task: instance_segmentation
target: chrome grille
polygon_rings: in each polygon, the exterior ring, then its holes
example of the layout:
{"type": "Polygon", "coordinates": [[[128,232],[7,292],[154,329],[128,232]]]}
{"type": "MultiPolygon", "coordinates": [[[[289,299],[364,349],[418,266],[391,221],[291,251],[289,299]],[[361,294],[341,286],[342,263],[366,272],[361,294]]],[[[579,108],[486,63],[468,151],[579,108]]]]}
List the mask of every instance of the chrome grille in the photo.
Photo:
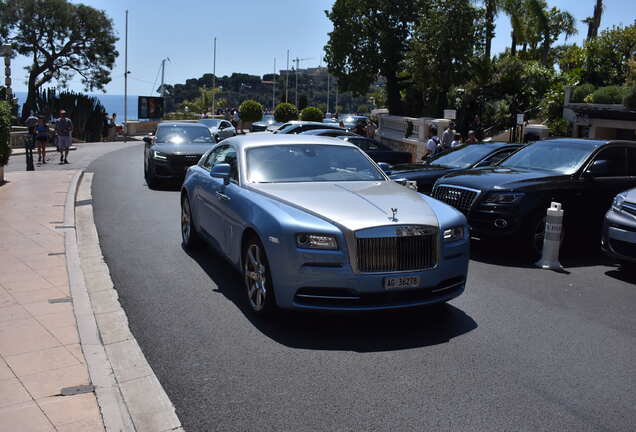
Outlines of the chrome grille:
{"type": "Polygon", "coordinates": [[[196,165],[201,158],[201,154],[193,154],[189,155],[169,155],[169,162],[174,169],[180,169],[185,171],[189,166],[196,165]]]}
{"type": "Polygon", "coordinates": [[[478,194],[478,191],[461,188],[446,186],[436,186],[433,191],[433,197],[454,207],[467,215],[478,194]]]}
{"type": "Polygon", "coordinates": [[[621,204],[621,209],[625,212],[626,212],[634,216],[636,216],[636,205],[631,203],[623,202],[622,206],[621,204]]]}
{"type": "Polygon", "coordinates": [[[434,267],[437,263],[437,231],[433,230],[431,234],[403,237],[356,238],[357,248],[358,270],[362,272],[391,272],[421,270],[434,267]]]}

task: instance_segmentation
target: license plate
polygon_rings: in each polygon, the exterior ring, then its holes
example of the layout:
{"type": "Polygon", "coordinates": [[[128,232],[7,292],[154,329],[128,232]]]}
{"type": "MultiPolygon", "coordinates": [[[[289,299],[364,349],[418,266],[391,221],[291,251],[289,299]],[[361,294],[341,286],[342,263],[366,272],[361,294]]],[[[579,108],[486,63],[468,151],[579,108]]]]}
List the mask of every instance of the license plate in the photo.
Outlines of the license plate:
{"type": "Polygon", "coordinates": [[[386,290],[394,290],[410,288],[415,288],[419,287],[419,276],[405,276],[403,277],[389,277],[384,279],[384,286],[386,290]]]}

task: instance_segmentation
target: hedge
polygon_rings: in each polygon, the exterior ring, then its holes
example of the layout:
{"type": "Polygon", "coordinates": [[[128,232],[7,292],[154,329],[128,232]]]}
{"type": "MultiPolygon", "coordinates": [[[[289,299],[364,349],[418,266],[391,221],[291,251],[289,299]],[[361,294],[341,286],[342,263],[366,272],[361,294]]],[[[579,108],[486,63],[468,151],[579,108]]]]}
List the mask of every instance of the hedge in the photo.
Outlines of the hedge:
{"type": "Polygon", "coordinates": [[[627,108],[632,110],[636,110],[636,86],[631,86],[633,87],[628,87],[623,98],[623,103],[627,108]]]}
{"type": "Polygon", "coordinates": [[[296,120],[298,117],[298,111],[295,105],[288,103],[281,103],[275,107],[274,116],[277,122],[281,122],[284,123],[292,120],[296,120]]]}
{"type": "Polygon", "coordinates": [[[303,109],[300,116],[301,120],[304,121],[322,122],[324,115],[322,111],[318,108],[310,106],[303,109]]]}
{"type": "Polygon", "coordinates": [[[4,101],[0,101],[0,166],[5,166],[8,162],[10,153],[11,153],[10,141],[11,119],[11,107],[8,102],[4,101]]]}
{"type": "Polygon", "coordinates": [[[261,104],[253,100],[246,100],[240,105],[239,110],[241,120],[247,122],[255,122],[261,120],[263,115],[263,108],[261,104]]]}
{"type": "Polygon", "coordinates": [[[591,96],[592,103],[601,104],[619,104],[623,103],[623,97],[625,93],[625,88],[623,87],[614,85],[614,86],[601,87],[594,91],[591,96]]]}
{"type": "Polygon", "coordinates": [[[586,83],[578,86],[574,88],[572,95],[572,102],[577,103],[583,103],[588,95],[592,94],[596,89],[593,84],[586,83]]]}

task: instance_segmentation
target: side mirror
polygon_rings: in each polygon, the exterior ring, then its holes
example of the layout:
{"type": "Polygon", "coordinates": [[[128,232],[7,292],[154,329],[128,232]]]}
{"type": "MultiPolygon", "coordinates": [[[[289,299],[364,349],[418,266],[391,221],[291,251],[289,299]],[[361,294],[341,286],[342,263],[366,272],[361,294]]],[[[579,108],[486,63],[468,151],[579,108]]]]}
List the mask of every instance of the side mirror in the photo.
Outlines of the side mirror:
{"type": "Polygon", "coordinates": [[[226,163],[220,163],[213,166],[210,172],[211,177],[216,178],[222,179],[224,185],[229,185],[230,181],[231,166],[226,163]]]}
{"type": "Polygon", "coordinates": [[[592,163],[584,173],[584,177],[589,178],[606,176],[610,173],[609,166],[609,160],[594,160],[592,163]]]}
{"type": "Polygon", "coordinates": [[[152,144],[152,137],[150,136],[144,136],[143,139],[144,142],[148,144],[152,144]]]}
{"type": "Polygon", "coordinates": [[[391,173],[391,167],[388,163],[384,162],[378,162],[378,166],[386,173],[384,174],[390,175],[391,173]]]}

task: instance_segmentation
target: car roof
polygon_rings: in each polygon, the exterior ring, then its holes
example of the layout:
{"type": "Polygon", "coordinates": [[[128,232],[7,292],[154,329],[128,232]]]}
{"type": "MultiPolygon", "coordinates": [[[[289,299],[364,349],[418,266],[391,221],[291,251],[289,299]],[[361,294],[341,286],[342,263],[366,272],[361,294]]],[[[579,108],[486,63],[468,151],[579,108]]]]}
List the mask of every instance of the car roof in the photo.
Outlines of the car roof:
{"type": "MultiPolygon", "coordinates": [[[[317,135],[321,133],[328,132],[332,132],[336,131],[338,132],[342,128],[326,128],[322,129],[314,129],[302,132],[301,134],[306,135],[317,135]]],[[[343,128],[341,131],[344,132],[346,131],[343,128]]]]}
{"type": "Polygon", "coordinates": [[[352,147],[357,148],[356,146],[345,141],[333,138],[313,135],[293,134],[254,134],[252,135],[234,136],[224,140],[219,144],[228,144],[235,145],[239,150],[242,149],[266,146],[281,145],[315,144],[318,145],[333,145],[345,147],[352,147]]]}
{"type": "Polygon", "coordinates": [[[487,142],[471,144],[461,148],[469,147],[467,146],[479,145],[490,148],[494,149],[498,149],[498,148],[510,146],[511,147],[521,147],[525,144],[501,142],[497,141],[495,142],[487,142]]]}
{"type": "Polygon", "coordinates": [[[203,127],[208,128],[203,123],[195,122],[160,122],[157,127],[203,127]]]}
{"type": "Polygon", "coordinates": [[[612,141],[604,140],[596,140],[576,138],[555,138],[557,139],[542,140],[536,141],[536,143],[543,142],[560,144],[558,143],[569,144],[574,144],[579,145],[583,147],[597,148],[610,143],[612,141]]]}

